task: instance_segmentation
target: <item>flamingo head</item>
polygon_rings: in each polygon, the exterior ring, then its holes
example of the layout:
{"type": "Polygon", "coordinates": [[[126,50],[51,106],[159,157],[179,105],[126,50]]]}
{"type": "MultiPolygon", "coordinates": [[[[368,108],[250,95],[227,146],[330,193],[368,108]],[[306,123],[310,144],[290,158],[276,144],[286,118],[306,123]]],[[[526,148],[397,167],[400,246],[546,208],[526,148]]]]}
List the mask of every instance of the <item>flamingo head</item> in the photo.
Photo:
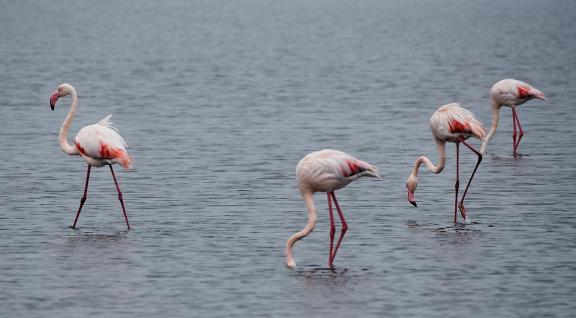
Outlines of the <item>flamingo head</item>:
{"type": "Polygon", "coordinates": [[[53,92],[50,98],[50,106],[53,111],[57,101],[60,97],[63,97],[75,92],[75,90],[73,86],[69,84],[65,83],[59,85],[57,89],[53,92]]]}
{"type": "Polygon", "coordinates": [[[418,182],[418,178],[415,175],[411,174],[407,180],[406,182],[407,196],[409,202],[413,205],[417,207],[417,205],[415,199],[415,191],[417,187],[418,182]]]}

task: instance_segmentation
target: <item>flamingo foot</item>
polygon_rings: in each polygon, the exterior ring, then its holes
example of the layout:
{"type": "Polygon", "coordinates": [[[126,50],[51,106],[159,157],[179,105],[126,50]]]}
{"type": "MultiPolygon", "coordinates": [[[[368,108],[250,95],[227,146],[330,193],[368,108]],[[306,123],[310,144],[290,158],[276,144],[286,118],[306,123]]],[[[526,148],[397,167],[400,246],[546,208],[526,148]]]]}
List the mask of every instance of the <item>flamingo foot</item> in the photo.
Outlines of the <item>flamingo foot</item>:
{"type": "Polygon", "coordinates": [[[467,211],[465,207],[464,206],[463,202],[460,202],[458,205],[458,207],[464,220],[464,224],[471,224],[472,221],[471,220],[468,216],[467,218],[467,211]]]}
{"type": "Polygon", "coordinates": [[[514,152],[513,155],[514,159],[519,159],[524,156],[524,155],[518,152],[514,152]]]}

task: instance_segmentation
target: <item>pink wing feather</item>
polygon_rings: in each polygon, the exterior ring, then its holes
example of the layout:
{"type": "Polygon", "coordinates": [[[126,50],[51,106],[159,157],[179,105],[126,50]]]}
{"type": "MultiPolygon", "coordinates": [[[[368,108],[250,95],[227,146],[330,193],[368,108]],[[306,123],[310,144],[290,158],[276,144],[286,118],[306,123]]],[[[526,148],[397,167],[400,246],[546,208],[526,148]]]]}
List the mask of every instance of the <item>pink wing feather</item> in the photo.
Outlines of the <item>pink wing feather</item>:
{"type": "Polygon", "coordinates": [[[74,140],[78,151],[84,156],[89,157],[94,159],[109,160],[113,162],[117,162],[127,169],[132,169],[132,159],[128,154],[125,142],[111,122],[109,123],[110,115],[95,124],[83,127],[78,133],[74,140]]]}
{"type": "Polygon", "coordinates": [[[431,122],[432,130],[441,136],[443,135],[460,133],[471,134],[482,140],[486,134],[483,125],[475,118],[474,114],[461,106],[460,103],[452,103],[443,106],[438,109],[431,118],[431,122]]]}

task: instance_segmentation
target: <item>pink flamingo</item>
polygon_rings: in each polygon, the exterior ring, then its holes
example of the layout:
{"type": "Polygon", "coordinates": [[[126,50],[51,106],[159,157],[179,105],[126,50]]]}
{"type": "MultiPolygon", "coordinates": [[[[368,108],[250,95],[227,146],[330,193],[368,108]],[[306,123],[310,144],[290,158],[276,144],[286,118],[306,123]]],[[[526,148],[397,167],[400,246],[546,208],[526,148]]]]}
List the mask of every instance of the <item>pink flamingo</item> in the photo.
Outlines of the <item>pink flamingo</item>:
{"type": "Polygon", "coordinates": [[[505,79],[498,82],[493,85],[490,92],[491,98],[491,108],[493,120],[491,127],[482,146],[481,151],[484,155],[487,144],[495,134],[499,119],[499,111],[502,106],[507,106],[512,109],[513,123],[513,151],[514,155],[517,155],[517,151],[520,141],[524,134],[516,109],[516,107],[532,99],[538,99],[545,100],[546,98],[542,92],[528,84],[514,79],[505,79]],[[517,126],[520,132],[517,135],[517,126]]]}
{"type": "Polygon", "coordinates": [[[415,161],[412,172],[406,181],[406,185],[408,196],[408,200],[412,205],[417,206],[414,193],[418,183],[418,171],[421,164],[424,163],[428,169],[435,174],[439,173],[444,169],[446,161],[445,148],[446,142],[454,142],[456,146],[456,174],[455,191],[454,214],[454,222],[456,225],[457,219],[457,206],[458,206],[466,224],[470,224],[470,220],[466,215],[466,210],[464,206],[464,200],[470,186],[471,182],[482,159],[482,154],[466,141],[469,137],[475,137],[483,141],[485,134],[483,126],[475,117],[473,113],[461,107],[459,103],[452,103],[440,107],[431,117],[431,129],[439,151],[440,161],[436,167],[426,156],[421,156],[415,161]],[[471,175],[461,200],[458,205],[459,179],[459,146],[461,142],[478,156],[476,165],[471,175]]]}
{"type": "Polygon", "coordinates": [[[298,184],[300,191],[308,210],[308,222],[305,228],[291,236],[287,242],[285,252],[287,266],[291,268],[296,266],[291,250],[295,242],[305,237],[314,229],[317,219],[316,210],[312,195],[316,192],[327,192],[330,223],[330,248],[329,253],[328,266],[332,268],[335,256],[348,227],[336,198],[334,191],[344,187],[354,180],[364,176],[381,178],[376,167],[366,162],[357,159],[341,151],[327,149],[307,154],[299,163],[296,169],[298,184]],[[333,248],[335,229],[334,219],[332,207],[332,200],[333,198],[342,226],[340,236],[334,249],[333,248]]]}
{"type": "Polygon", "coordinates": [[[125,142],[116,129],[110,121],[111,115],[109,115],[95,124],[83,127],[78,133],[74,139],[74,145],[69,144],[67,138],[68,130],[70,126],[77,109],[78,97],[76,90],[72,85],[64,83],[59,86],[52,94],[50,98],[50,106],[53,111],[58,98],[70,95],[72,96],[72,104],[67,116],[62,125],[59,134],[59,141],[61,149],[68,155],[81,155],[88,164],[84,192],[72,228],[75,228],[82,208],[86,200],[91,166],[100,167],[104,165],[108,165],[113,177],[128,229],[130,228],[121,191],[111,164],[118,163],[127,169],[132,169],[132,158],[128,155],[125,142]]]}

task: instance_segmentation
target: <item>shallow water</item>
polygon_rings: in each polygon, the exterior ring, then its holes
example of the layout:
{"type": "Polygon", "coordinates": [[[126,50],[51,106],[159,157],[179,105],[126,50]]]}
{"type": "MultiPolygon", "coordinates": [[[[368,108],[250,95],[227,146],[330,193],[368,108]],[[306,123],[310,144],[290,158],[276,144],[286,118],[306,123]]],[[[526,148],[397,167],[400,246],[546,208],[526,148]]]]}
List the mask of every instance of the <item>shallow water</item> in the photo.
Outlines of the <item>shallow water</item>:
{"type": "MultiPolygon", "coordinates": [[[[567,317],[576,311],[573,299],[576,292],[575,187],[575,116],[572,102],[576,97],[576,4],[572,1],[322,1],[248,1],[140,1],[138,5],[109,1],[8,2],[0,4],[0,82],[2,86],[0,137],[0,312],[3,317],[137,316],[257,317],[261,316],[312,317],[567,317]],[[451,226],[455,147],[448,146],[448,166],[440,176],[422,172],[417,209],[406,203],[404,183],[417,156],[425,154],[436,160],[436,151],[427,122],[437,106],[459,100],[489,126],[488,90],[495,81],[510,77],[528,81],[547,94],[548,102],[533,101],[518,109],[525,133],[518,160],[511,156],[511,112],[503,109],[501,125],[471,189],[467,205],[473,224],[451,226]],[[294,167],[306,153],[325,148],[340,149],[378,166],[385,180],[362,179],[337,192],[350,228],[335,263],[336,270],[327,270],[328,222],[325,195],[316,194],[320,222],[313,233],[295,246],[296,270],[289,270],[282,264],[285,240],[305,225],[306,214],[294,180],[294,167]],[[82,194],[86,166],[79,158],[66,156],[58,149],[57,134],[71,99],[62,99],[53,113],[48,109],[49,94],[63,81],[74,84],[81,98],[71,134],[111,113],[135,159],[135,170],[116,169],[133,229],[127,233],[108,169],[93,169],[88,197],[76,231],[69,229],[82,194]]],[[[476,156],[462,151],[462,179],[470,174],[476,156]]]]}

